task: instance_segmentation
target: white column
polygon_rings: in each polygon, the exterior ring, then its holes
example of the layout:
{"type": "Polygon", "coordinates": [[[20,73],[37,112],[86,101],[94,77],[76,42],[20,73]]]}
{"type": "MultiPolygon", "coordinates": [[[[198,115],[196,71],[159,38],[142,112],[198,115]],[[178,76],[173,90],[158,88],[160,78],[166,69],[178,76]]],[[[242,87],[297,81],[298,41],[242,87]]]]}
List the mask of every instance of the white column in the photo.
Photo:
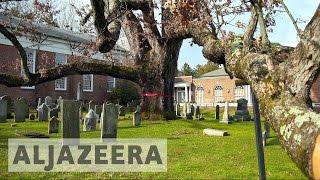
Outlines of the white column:
{"type": "Polygon", "coordinates": [[[189,88],[189,102],[192,102],[192,98],[191,85],[189,88]]]}
{"type": "Polygon", "coordinates": [[[185,98],[184,96],[185,102],[188,102],[188,92],[187,85],[185,85],[185,98]]]}

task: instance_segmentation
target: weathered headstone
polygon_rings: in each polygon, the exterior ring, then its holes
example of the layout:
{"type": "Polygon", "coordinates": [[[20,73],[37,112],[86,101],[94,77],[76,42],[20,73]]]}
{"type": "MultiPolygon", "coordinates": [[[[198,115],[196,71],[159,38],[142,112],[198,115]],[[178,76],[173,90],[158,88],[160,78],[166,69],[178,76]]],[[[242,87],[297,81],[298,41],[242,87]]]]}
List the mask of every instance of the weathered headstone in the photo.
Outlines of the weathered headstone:
{"type": "Polygon", "coordinates": [[[84,119],[83,127],[83,131],[92,131],[96,130],[96,124],[98,116],[91,108],[88,113],[86,115],[84,119]]]}
{"type": "Polygon", "coordinates": [[[218,105],[217,104],[215,113],[216,117],[215,116],[216,120],[219,120],[220,118],[220,106],[218,105]]]}
{"type": "Polygon", "coordinates": [[[12,114],[14,111],[14,103],[10,97],[10,96],[5,95],[5,96],[0,97],[0,100],[6,100],[7,102],[7,116],[8,120],[10,118],[12,118],[12,114]]]}
{"type": "Polygon", "coordinates": [[[45,103],[44,104],[48,106],[46,107],[51,107],[52,103],[52,98],[50,96],[46,96],[45,99],[45,103]]]}
{"type": "Polygon", "coordinates": [[[133,126],[140,126],[141,124],[141,107],[138,105],[135,112],[133,114],[133,126]]]}
{"type": "Polygon", "coordinates": [[[126,114],[125,108],[122,106],[119,108],[119,116],[125,116],[126,114]]]}
{"type": "Polygon", "coordinates": [[[228,113],[229,106],[229,102],[227,101],[226,100],[224,110],[224,114],[222,120],[218,122],[227,124],[231,123],[229,116],[229,111],[228,113]]]}
{"type": "Polygon", "coordinates": [[[58,133],[59,129],[59,123],[58,119],[54,116],[49,120],[48,128],[48,132],[49,134],[54,133],[58,133]]]}
{"type": "Polygon", "coordinates": [[[104,104],[103,107],[103,111],[101,117],[101,137],[102,139],[107,138],[116,138],[117,136],[117,130],[118,112],[118,107],[114,104],[104,104]]]}
{"type": "Polygon", "coordinates": [[[176,103],[175,109],[176,113],[176,116],[181,116],[180,109],[180,103],[176,103]]]}
{"type": "Polygon", "coordinates": [[[59,116],[59,109],[60,109],[58,106],[52,109],[49,109],[49,113],[48,117],[50,118],[54,117],[58,118],[59,116]]]}
{"type": "Polygon", "coordinates": [[[27,102],[22,99],[17,99],[15,102],[15,112],[14,121],[17,122],[25,122],[25,117],[26,119],[28,105],[25,103],[27,102]]]}
{"type": "Polygon", "coordinates": [[[201,106],[197,105],[195,111],[195,116],[196,118],[200,118],[200,107],[201,106]]]}
{"type": "Polygon", "coordinates": [[[40,107],[39,106],[37,110],[38,112],[38,120],[41,121],[48,121],[49,117],[48,118],[49,108],[44,102],[40,107]]]}
{"type": "Polygon", "coordinates": [[[5,123],[7,119],[7,106],[8,108],[7,104],[7,100],[0,100],[0,123],[5,123]]]}
{"type": "Polygon", "coordinates": [[[189,109],[189,113],[191,114],[192,117],[195,113],[195,108],[193,104],[190,104],[189,107],[190,111],[189,109]]]}
{"type": "Polygon", "coordinates": [[[245,99],[240,99],[237,101],[238,107],[237,105],[237,110],[235,114],[234,119],[236,121],[242,120],[243,121],[250,121],[251,117],[249,113],[247,105],[248,103],[249,102],[245,99]]]}
{"type": "Polygon", "coordinates": [[[62,132],[62,137],[65,138],[72,138],[77,139],[75,138],[80,138],[80,133],[79,114],[80,102],[78,101],[66,100],[62,100],[61,106],[62,132]]]}
{"type": "Polygon", "coordinates": [[[26,115],[25,113],[25,118],[29,118],[29,112],[30,114],[28,102],[27,100],[23,98],[19,98],[20,101],[24,101],[24,103],[26,106],[25,105],[25,109],[26,115]]]}
{"type": "Polygon", "coordinates": [[[91,100],[88,104],[88,111],[92,110],[90,109],[94,110],[94,102],[92,101],[91,100]]]}
{"type": "Polygon", "coordinates": [[[36,118],[37,117],[33,114],[31,114],[30,113],[29,118],[30,121],[34,121],[36,118]]]}
{"type": "Polygon", "coordinates": [[[100,105],[95,105],[95,108],[94,109],[96,114],[100,117],[101,117],[102,110],[102,106],[100,105]]]}
{"type": "Polygon", "coordinates": [[[82,85],[80,81],[77,86],[77,99],[78,101],[82,100],[82,98],[83,90],[82,85]]]}
{"type": "Polygon", "coordinates": [[[222,136],[227,136],[229,135],[227,131],[223,131],[214,129],[211,129],[207,128],[209,129],[204,129],[203,132],[204,135],[213,136],[220,136],[224,137],[222,136]]]}

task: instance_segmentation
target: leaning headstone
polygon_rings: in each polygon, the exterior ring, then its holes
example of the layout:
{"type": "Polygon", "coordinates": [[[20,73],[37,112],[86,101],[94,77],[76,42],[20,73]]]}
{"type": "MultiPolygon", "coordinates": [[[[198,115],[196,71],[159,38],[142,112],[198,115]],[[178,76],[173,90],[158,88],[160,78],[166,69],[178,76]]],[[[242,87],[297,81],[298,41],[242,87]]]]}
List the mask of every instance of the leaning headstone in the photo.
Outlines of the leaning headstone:
{"type": "Polygon", "coordinates": [[[88,111],[92,110],[90,109],[94,110],[94,102],[92,101],[91,100],[88,104],[88,111]]]}
{"type": "Polygon", "coordinates": [[[0,97],[0,100],[6,100],[7,102],[7,119],[11,119],[12,118],[12,114],[14,111],[14,103],[10,97],[10,96],[5,95],[5,96],[0,97]]]}
{"type": "Polygon", "coordinates": [[[133,126],[140,126],[141,124],[141,107],[138,105],[136,110],[133,114],[133,126]]]}
{"type": "Polygon", "coordinates": [[[80,104],[78,101],[66,100],[62,100],[61,106],[61,110],[62,128],[62,136],[64,139],[67,138],[73,138],[75,139],[80,138],[80,131],[79,116],[79,112],[80,104]]]}
{"type": "Polygon", "coordinates": [[[231,123],[229,116],[228,110],[229,108],[229,103],[227,100],[225,103],[224,114],[222,120],[218,122],[227,124],[231,123]]]}
{"type": "Polygon", "coordinates": [[[49,120],[48,131],[49,134],[54,133],[58,133],[59,129],[59,123],[58,119],[54,116],[49,120]]]}
{"type": "Polygon", "coordinates": [[[118,107],[114,104],[104,104],[103,107],[103,112],[101,118],[101,137],[102,139],[107,138],[116,138],[117,136],[117,130],[118,112],[118,107]]]}
{"type": "Polygon", "coordinates": [[[98,116],[91,108],[88,113],[86,115],[84,119],[83,127],[83,131],[92,131],[96,130],[96,124],[98,116]]]}
{"type": "Polygon", "coordinates": [[[41,121],[48,121],[49,117],[48,116],[49,110],[48,106],[44,103],[37,109],[38,113],[38,120],[41,121]]]}
{"type": "Polygon", "coordinates": [[[7,119],[7,106],[8,108],[7,104],[7,100],[0,100],[0,123],[5,123],[7,119]]]}
{"type": "Polygon", "coordinates": [[[14,121],[17,122],[25,122],[25,118],[27,114],[27,110],[26,112],[28,106],[24,100],[18,99],[15,102],[15,112],[14,121]]]}
{"type": "Polygon", "coordinates": [[[248,108],[247,106],[248,102],[246,99],[239,99],[237,102],[238,106],[237,104],[237,110],[235,114],[234,119],[236,121],[250,121],[251,117],[249,113],[248,108]]]}
{"type": "Polygon", "coordinates": [[[216,113],[215,111],[216,119],[217,120],[221,119],[220,118],[220,107],[218,104],[216,107],[216,113]]]}
{"type": "Polygon", "coordinates": [[[102,110],[102,106],[100,105],[95,105],[95,108],[94,109],[96,114],[100,117],[101,117],[102,110]]]}
{"type": "Polygon", "coordinates": [[[54,117],[58,118],[59,116],[59,109],[60,109],[58,106],[54,108],[49,110],[49,113],[48,117],[50,118],[54,117]]]}

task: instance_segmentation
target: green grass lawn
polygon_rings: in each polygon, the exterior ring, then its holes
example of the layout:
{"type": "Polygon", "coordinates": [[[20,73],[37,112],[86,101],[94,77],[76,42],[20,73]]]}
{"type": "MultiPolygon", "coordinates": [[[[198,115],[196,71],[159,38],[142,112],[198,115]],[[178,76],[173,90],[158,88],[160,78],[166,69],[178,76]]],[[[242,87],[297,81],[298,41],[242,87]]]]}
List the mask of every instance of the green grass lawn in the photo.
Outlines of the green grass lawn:
{"type": "MultiPolygon", "coordinates": [[[[119,138],[165,138],[168,142],[168,171],[164,173],[7,173],[7,139],[16,137],[15,132],[32,131],[47,133],[47,122],[31,122],[19,123],[16,128],[10,126],[11,123],[0,124],[0,179],[19,179],[23,178],[34,179],[54,178],[65,179],[74,178],[107,179],[113,178],[134,179],[258,179],[258,170],[256,152],[254,128],[253,122],[243,123],[236,123],[227,125],[218,123],[214,118],[214,113],[207,110],[204,113],[205,120],[200,122],[195,120],[191,121],[184,120],[166,121],[144,121],[140,127],[132,127],[131,116],[119,120],[118,135],[119,138]],[[226,130],[232,135],[225,137],[207,137],[202,134],[203,128],[212,128],[226,130]]],[[[272,137],[268,141],[268,145],[265,149],[266,169],[267,179],[307,179],[291,161],[286,153],[281,147],[273,132],[272,137]]],[[[81,138],[100,138],[100,130],[93,132],[81,132],[81,138]]],[[[54,134],[49,136],[55,138],[60,137],[60,134],[54,134]]]]}

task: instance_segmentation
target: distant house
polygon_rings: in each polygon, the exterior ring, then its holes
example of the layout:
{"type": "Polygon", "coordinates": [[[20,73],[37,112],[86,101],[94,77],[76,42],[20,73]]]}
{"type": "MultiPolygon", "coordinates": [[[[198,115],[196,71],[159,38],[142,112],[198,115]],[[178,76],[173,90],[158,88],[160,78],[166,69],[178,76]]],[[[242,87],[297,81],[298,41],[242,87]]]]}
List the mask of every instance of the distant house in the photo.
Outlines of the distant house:
{"type": "MultiPolygon", "coordinates": [[[[78,44],[83,43],[94,42],[96,37],[81,33],[75,33],[70,31],[44,25],[36,24],[36,32],[46,36],[45,40],[40,43],[30,40],[32,38],[30,34],[25,34],[17,38],[27,52],[29,70],[34,73],[40,70],[44,67],[51,67],[75,61],[82,61],[93,60],[100,61],[103,63],[111,63],[110,53],[107,58],[106,54],[96,53],[89,58],[80,53],[76,48],[78,44]]],[[[9,95],[13,99],[24,97],[30,104],[35,105],[39,97],[43,98],[50,95],[53,99],[58,99],[60,95],[65,99],[76,99],[77,91],[77,85],[80,81],[83,86],[83,99],[87,101],[92,100],[97,103],[101,103],[107,100],[108,95],[117,84],[117,80],[112,77],[88,74],[89,75],[76,75],[66,77],[53,81],[30,87],[19,87],[9,88],[3,85],[0,85],[0,96],[9,95]]],[[[20,74],[21,70],[19,66],[17,67],[20,57],[16,48],[12,45],[10,41],[0,34],[0,72],[3,72],[11,74],[20,74]]],[[[112,63],[120,63],[129,54],[123,48],[117,45],[114,50],[111,51],[112,63]]]]}
{"type": "Polygon", "coordinates": [[[231,79],[227,73],[225,72],[224,68],[220,68],[220,69],[204,74],[197,78],[190,76],[181,76],[175,78],[175,101],[179,103],[188,102],[196,103],[201,106],[210,106],[221,105],[226,101],[230,102],[230,106],[236,106],[236,101],[243,98],[248,100],[248,105],[251,106],[252,102],[251,90],[249,85],[244,85],[237,83],[237,79],[231,79]]]}
{"type": "MultiPolygon", "coordinates": [[[[174,95],[175,101],[181,103],[185,102],[189,102],[196,103],[201,106],[214,106],[218,104],[222,105],[221,102],[229,101],[231,106],[236,106],[235,102],[239,99],[243,98],[248,100],[248,105],[252,107],[252,99],[251,90],[249,85],[243,85],[240,80],[235,79],[231,79],[227,73],[225,72],[224,68],[220,68],[220,69],[204,74],[198,78],[195,78],[191,76],[180,76],[175,78],[175,82],[174,95]]],[[[319,75],[311,87],[310,97],[313,103],[313,107],[318,111],[320,111],[320,77],[319,75]]]]}

